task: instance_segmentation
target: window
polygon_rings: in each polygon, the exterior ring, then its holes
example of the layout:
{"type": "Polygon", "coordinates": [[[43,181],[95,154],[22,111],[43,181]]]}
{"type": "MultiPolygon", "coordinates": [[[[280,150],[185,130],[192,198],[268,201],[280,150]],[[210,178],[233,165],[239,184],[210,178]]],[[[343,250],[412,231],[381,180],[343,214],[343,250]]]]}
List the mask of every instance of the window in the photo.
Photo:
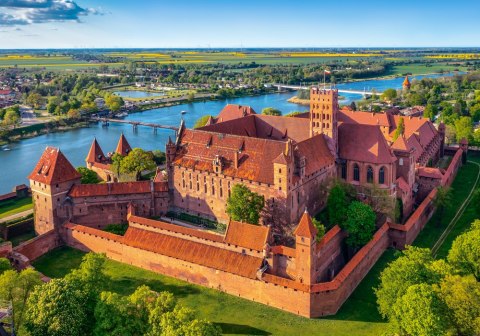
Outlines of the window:
{"type": "Polygon", "coordinates": [[[367,182],[369,183],[373,183],[373,175],[374,177],[373,168],[370,166],[368,166],[367,171],[367,182]]]}
{"type": "Polygon", "coordinates": [[[385,168],[383,167],[381,167],[379,171],[379,184],[384,184],[385,182],[385,168]]]}
{"type": "Polygon", "coordinates": [[[347,167],[346,163],[342,163],[341,166],[341,178],[345,180],[346,180],[347,176],[347,167]]]}
{"type": "Polygon", "coordinates": [[[403,166],[403,158],[400,158],[399,161],[399,165],[402,166],[403,166]]]}
{"type": "Polygon", "coordinates": [[[360,170],[358,164],[354,164],[353,169],[353,177],[354,181],[359,181],[360,179],[360,170]]]}

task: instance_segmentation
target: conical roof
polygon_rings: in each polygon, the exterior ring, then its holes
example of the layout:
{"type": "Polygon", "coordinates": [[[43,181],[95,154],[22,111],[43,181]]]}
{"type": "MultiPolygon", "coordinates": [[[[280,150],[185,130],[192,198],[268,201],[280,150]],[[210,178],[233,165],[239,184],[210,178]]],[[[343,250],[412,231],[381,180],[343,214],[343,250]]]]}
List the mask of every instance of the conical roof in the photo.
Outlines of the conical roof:
{"type": "Polygon", "coordinates": [[[96,139],[95,137],[94,139],[91,146],[87,156],[86,158],[86,162],[99,162],[106,158],[101,148],[96,139]]]}
{"type": "Polygon", "coordinates": [[[410,87],[411,85],[411,83],[410,83],[408,75],[407,75],[404,80],[403,85],[403,87],[410,87]]]}
{"type": "Polygon", "coordinates": [[[392,145],[392,149],[402,151],[409,151],[409,147],[405,138],[404,135],[400,135],[392,145]]]}
{"type": "Polygon", "coordinates": [[[123,156],[127,156],[128,154],[132,149],[125,137],[123,133],[121,135],[115,151],[117,153],[123,156]]]}
{"type": "Polygon", "coordinates": [[[299,224],[296,229],[294,233],[297,236],[312,238],[316,238],[317,230],[313,224],[312,220],[310,216],[307,211],[305,211],[300,220],[299,224]]]}

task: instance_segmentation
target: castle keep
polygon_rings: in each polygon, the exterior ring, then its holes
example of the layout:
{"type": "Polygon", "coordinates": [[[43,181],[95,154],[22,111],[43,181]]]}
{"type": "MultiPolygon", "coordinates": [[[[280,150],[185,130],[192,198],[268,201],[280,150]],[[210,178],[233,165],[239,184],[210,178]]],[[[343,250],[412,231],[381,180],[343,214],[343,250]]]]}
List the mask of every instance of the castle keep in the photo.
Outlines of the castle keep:
{"type": "MultiPolygon", "coordinates": [[[[311,88],[310,112],[293,117],[259,115],[249,107],[229,105],[216,118],[210,118],[206,126],[198,129],[188,129],[182,124],[175,139],[166,144],[167,179],[156,177],[153,181],[116,182],[111,166],[111,155],[106,156],[95,139],[86,159],[87,166],[109,184],[80,184],[80,176],[59,149],[47,147],[29,178],[35,205],[35,228],[39,236],[29,245],[21,245],[16,251],[34,259],[38,253],[63,243],[87,251],[104,252],[110,258],[309,317],[335,314],[343,303],[387,247],[402,248],[413,241],[434,211],[433,202],[437,185],[450,185],[460,164],[466,145],[456,151],[447,170],[426,167],[443,156],[445,128],[441,124],[438,131],[428,119],[398,116],[391,113],[356,112],[338,108],[338,91],[311,88]],[[315,214],[325,206],[327,182],[335,178],[341,179],[355,187],[359,195],[374,185],[394,199],[402,199],[404,216],[410,216],[404,224],[392,223],[390,219],[378,227],[372,240],[363,247],[348,261],[342,252],[342,246],[346,233],[337,226],[330,229],[319,241],[310,214],[315,214]],[[234,222],[225,213],[226,202],[234,185],[239,183],[264,196],[266,210],[271,216],[253,224],[234,222]],[[169,211],[210,218],[227,224],[226,233],[220,234],[175,223],[163,217],[169,211]],[[270,225],[272,221],[282,221],[295,226],[293,246],[277,245],[270,225]],[[123,237],[101,230],[106,224],[128,222],[129,226],[123,237]]],[[[115,152],[126,156],[131,149],[123,134],[115,152]]]]}

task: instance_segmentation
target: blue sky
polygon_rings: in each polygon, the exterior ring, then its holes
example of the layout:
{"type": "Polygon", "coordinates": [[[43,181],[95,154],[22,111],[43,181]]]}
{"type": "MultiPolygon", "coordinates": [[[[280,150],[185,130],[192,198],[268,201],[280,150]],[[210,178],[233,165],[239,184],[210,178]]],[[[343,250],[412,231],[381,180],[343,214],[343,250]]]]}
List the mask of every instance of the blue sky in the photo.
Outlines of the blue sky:
{"type": "Polygon", "coordinates": [[[121,48],[232,47],[372,47],[480,46],[480,0],[435,1],[427,0],[382,1],[324,0],[277,1],[265,0],[196,0],[170,1],[156,0],[0,0],[0,48],[121,48]]]}

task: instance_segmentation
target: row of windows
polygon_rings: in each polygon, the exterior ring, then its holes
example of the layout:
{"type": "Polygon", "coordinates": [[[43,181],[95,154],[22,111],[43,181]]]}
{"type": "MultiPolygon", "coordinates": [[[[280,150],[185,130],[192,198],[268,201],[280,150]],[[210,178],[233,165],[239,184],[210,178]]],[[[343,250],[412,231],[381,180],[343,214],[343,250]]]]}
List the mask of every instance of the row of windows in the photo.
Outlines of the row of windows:
{"type": "MultiPolygon", "coordinates": [[[[182,172],[182,188],[185,189],[193,190],[195,184],[196,191],[199,192],[200,190],[200,184],[201,182],[197,174],[193,180],[192,177],[192,173],[189,173],[188,180],[186,182],[185,176],[185,172],[182,172]]],[[[203,178],[203,191],[206,195],[208,192],[208,182],[211,182],[210,187],[211,195],[215,196],[216,192],[216,186],[214,178],[208,179],[205,175],[203,178]]],[[[223,198],[223,181],[221,178],[219,181],[219,197],[223,198]]],[[[227,180],[227,186],[228,196],[230,196],[231,182],[227,180]]]]}
{"type": "MultiPolygon", "coordinates": [[[[372,167],[368,165],[366,173],[366,177],[367,183],[373,183],[374,181],[374,171],[372,167]]],[[[356,162],[353,166],[353,180],[356,181],[360,181],[360,167],[356,162]]],[[[385,179],[386,171],[385,167],[381,167],[379,170],[378,175],[378,182],[379,184],[383,184],[385,183],[385,179]]],[[[342,179],[347,179],[347,166],[346,164],[342,164],[341,169],[341,175],[342,179]]]]}
{"type": "MultiPolygon", "coordinates": [[[[330,124],[328,123],[321,123],[322,124],[322,128],[330,128],[330,124]]],[[[312,126],[315,127],[320,127],[320,123],[319,122],[312,122],[312,126]]]]}
{"type": "Polygon", "coordinates": [[[321,117],[323,119],[330,120],[330,115],[328,112],[327,114],[323,113],[322,114],[318,113],[313,113],[313,118],[319,119],[321,117]]]}

